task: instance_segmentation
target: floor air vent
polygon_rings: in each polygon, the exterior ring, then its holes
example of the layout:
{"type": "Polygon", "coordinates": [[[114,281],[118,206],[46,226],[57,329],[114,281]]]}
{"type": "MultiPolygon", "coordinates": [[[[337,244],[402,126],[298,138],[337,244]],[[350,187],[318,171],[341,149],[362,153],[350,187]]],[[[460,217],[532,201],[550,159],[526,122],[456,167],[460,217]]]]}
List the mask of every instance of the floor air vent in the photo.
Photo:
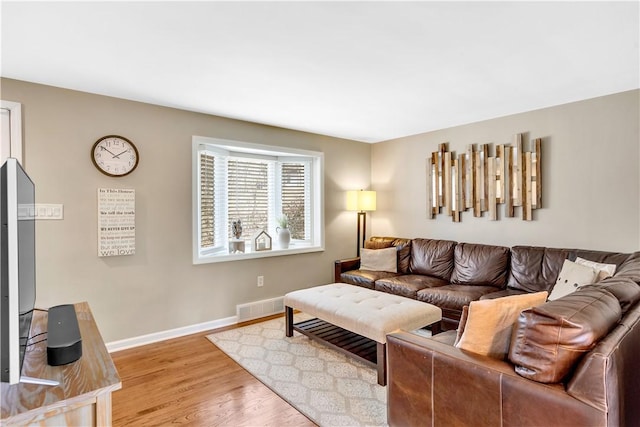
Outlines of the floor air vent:
{"type": "Polygon", "coordinates": [[[284,296],[275,298],[238,305],[236,307],[238,322],[242,322],[272,315],[284,312],[284,296]]]}

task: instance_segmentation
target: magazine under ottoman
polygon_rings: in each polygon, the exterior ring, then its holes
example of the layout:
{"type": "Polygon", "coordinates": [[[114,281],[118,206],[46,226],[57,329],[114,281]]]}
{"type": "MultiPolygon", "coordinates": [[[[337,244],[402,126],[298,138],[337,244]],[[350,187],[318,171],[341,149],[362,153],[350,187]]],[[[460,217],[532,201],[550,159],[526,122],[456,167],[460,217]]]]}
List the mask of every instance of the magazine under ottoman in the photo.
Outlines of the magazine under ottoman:
{"type": "Polygon", "coordinates": [[[411,331],[434,323],[434,333],[439,332],[438,328],[442,313],[440,308],[430,304],[400,296],[342,283],[335,283],[291,292],[285,295],[284,300],[286,319],[286,336],[291,338],[294,330],[326,344],[338,350],[352,355],[368,364],[377,367],[378,384],[386,386],[386,334],[400,329],[411,331]],[[318,318],[293,324],[293,308],[318,318]]]}

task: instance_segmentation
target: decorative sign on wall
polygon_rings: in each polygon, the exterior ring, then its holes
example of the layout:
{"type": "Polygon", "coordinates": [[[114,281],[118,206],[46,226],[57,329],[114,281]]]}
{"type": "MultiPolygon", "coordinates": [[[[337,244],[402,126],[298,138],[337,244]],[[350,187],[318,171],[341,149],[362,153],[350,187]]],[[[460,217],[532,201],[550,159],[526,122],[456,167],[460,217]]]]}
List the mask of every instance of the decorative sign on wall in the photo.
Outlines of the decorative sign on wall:
{"type": "Polygon", "coordinates": [[[114,189],[98,188],[98,256],[102,257],[124,255],[131,255],[135,254],[135,189],[114,189]]]}
{"type": "Polygon", "coordinates": [[[531,144],[531,151],[523,152],[522,134],[516,134],[511,145],[500,144],[495,147],[495,154],[490,156],[490,144],[469,145],[466,152],[458,155],[448,150],[448,143],[440,144],[438,152],[433,152],[431,157],[427,159],[427,216],[432,219],[440,212],[452,217],[454,222],[460,222],[463,210],[472,209],[475,217],[480,217],[487,211],[491,220],[498,220],[497,204],[505,204],[505,216],[510,217],[515,216],[515,207],[522,207],[522,220],[532,220],[532,210],[541,207],[541,139],[535,139],[531,144]]]}

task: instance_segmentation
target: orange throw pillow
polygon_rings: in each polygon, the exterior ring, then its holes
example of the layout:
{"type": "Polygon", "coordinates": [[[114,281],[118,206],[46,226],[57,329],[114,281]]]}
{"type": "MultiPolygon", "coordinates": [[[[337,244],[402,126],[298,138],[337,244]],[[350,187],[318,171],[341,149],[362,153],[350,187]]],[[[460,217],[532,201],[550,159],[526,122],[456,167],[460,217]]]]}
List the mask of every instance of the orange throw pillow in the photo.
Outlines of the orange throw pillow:
{"type": "Polygon", "coordinates": [[[499,298],[476,301],[472,301],[469,306],[465,324],[461,325],[462,333],[455,346],[463,350],[505,360],[509,352],[512,330],[521,312],[529,308],[546,303],[548,292],[544,292],[530,293],[499,298]]]}

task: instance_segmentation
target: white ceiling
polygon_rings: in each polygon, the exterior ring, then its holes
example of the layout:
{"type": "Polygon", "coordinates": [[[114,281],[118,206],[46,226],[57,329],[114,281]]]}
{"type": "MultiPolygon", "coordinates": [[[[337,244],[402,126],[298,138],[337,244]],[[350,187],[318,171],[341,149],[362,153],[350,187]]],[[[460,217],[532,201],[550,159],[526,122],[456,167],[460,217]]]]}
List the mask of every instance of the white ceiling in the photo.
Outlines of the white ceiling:
{"type": "Polygon", "coordinates": [[[22,80],[361,141],[375,142],[628,90],[640,87],[639,29],[640,14],[638,1],[621,2],[266,2],[2,2],[2,76],[22,80]]]}

